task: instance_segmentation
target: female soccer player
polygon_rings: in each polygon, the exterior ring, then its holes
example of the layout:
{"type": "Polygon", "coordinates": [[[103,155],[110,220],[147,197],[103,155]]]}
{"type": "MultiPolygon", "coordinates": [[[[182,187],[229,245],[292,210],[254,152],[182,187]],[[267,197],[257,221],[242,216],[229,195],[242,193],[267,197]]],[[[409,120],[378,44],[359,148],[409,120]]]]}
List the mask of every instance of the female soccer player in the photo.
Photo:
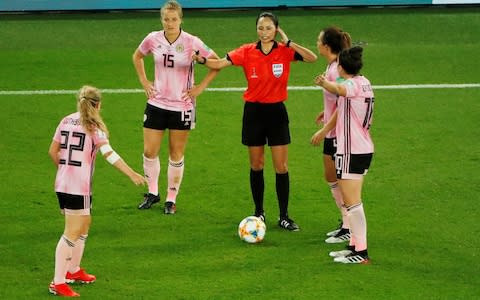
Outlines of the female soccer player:
{"type": "MultiPolygon", "coordinates": [[[[334,161],[334,156],[336,149],[335,129],[333,129],[327,134],[323,144],[323,153],[324,175],[334,199],[342,217],[342,222],[338,229],[331,231],[327,233],[328,238],[324,242],[331,243],[341,243],[350,239],[350,233],[348,223],[346,220],[346,210],[344,206],[342,195],[338,186],[334,161]]],[[[338,63],[337,60],[340,50],[351,48],[351,39],[349,34],[334,26],[323,29],[320,33],[317,42],[317,48],[321,56],[323,56],[328,64],[327,68],[324,74],[325,78],[330,81],[336,81],[339,76],[337,67],[338,63]]],[[[329,92],[328,90],[324,90],[323,94],[324,104],[324,110],[320,112],[316,119],[317,124],[328,122],[336,109],[337,95],[329,92]]]]}
{"type": "Polygon", "coordinates": [[[289,185],[288,160],[288,146],[290,142],[289,123],[287,111],[283,102],[287,99],[287,85],[290,72],[290,62],[298,60],[308,62],[315,62],[317,57],[312,51],[290,40],[284,31],[279,27],[277,17],[271,13],[265,12],[257,16],[256,27],[259,40],[253,43],[246,44],[228,53],[224,59],[208,59],[200,54],[193,56],[196,61],[213,69],[221,69],[232,65],[242,66],[249,85],[243,96],[245,101],[242,132],[242,143],[248,147],[250,163],[250,185],[255,207],[255,215],[265,220],[263,203],[264,197],[264,151],[265,144],[270,145],[276,177],[276,189],[280,213],[278,224],[282,228],[292,231],[298,231],[299,227],[288,215],[289,185]],[[282,42],[276,42],[275,37],[279,32],[282,42]]]}
{"type": "Polygon", "coordinates": [[[160,201],[158,186],[160,167],[159,155],[161,143],[166,129],[169,129],[169,161],[167,173],[168,185],[164,210],[165,214],[174,214],[176,210],[176,201],[184,171],[184,154],[189,132],[195,125],[195,99],[208,85],[219,71],[211,70],[199,85],[194,86],[194,66],[191,55],[192,51],[197,51],[203,56],[218,58],[216,54],[197,37],[182,30],[181,26],[183,14],[181,6],[175,1],[167,1],[161,9],[161,20],[164,30],[151,32],[147,35],[133,54],[133,61],[139,80],[143,87],[148,98],[144,116],[143,130],[144,142],[143,167],[148,184],[148,191],[138,209],[148,209],[155,203],[160,201]],[[155,82],[148,81],[144,66],[144,56],[153,54],[155,66],[155,82]]]}
{"type": "Polygon", "coordinates": [[[364,175],[366,175],[374,153],[374,146],[369,131],[372,121],[374,97],[370,81],[359,73],[363,65],[362,58],[363,49],[357,46],[349,49],[342,50],[339,55],[338,70],[340,75],[345,81],[341,83],[328,80],[325,76],[321,75],[316,78],[316,83],[330,92],[338,95],[337,109],[329,122],[312,136],[311,141],[312,145],[318,145],[335,126],[337,138],[337,151],[335,156],[338,182],[347,211],[347,218],[352,236],[348,250],[329,252],[336,262],[349,263],[369,263],[367,248],[367,228],[365,215],[361,197],[364,175]]]}
{"type": "Polygon", "coordinates": [[[135,185],[146,184],[145,179],[139,174],[133,171],[110,146],[108,138],[108,131],[100,115],[101,95],[99,90],[90,86],[83,86],[79,92],[77,105],[78,111],[63,118],[56,129],[53,139],[49,149],[49,154],[57,169],[55,188],[61,211],[65,216],[65,229],[57,245],[55,255],[55,272],[54,279],[49,287],[49,292],[62,296],[80,296],[65,283],[75,282],[90,283],[96,280],[96,276],[86,273],[80,266],[91,221],[90,213],[92,201],[92,191],[91,186],[95,160],[98,149],[109,163],[114,166],[130,178],[135,185]]]}

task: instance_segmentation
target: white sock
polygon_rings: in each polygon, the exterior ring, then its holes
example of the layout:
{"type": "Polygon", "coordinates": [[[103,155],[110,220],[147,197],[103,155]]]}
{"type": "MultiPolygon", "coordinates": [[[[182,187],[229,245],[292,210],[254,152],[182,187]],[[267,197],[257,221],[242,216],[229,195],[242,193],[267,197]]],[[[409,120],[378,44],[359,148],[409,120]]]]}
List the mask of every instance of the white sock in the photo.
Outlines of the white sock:
{"type": "Polygon", "coordinates": [[[348,223],[348,219],[346,215],[346,209],[344,206],[343,196],[337,181],[333,182],[328,182],[328,184],[330,188],[331,193],[335,201],[340,213],[342,217],[342,228],[348,229],[349,227],[348,223]]]}
{"type": "Polygon", "coordinates": [[[80,270],[80,266],[84,251],[86,240],[88,236],[88,234],[84,234],[86,235],[81,235],[77,241],[75,242],[75,246],[72,250],[72,257],[69,266],[68,271],[73,274],[74,273],[78,272],[80,270]]]}
{"type": "Polygon", "coordinates": [[[184,169],[184,160],[182,156],[182,160],[176,162],[169,159],[168,172],[168,187],[166,201],[174,202],[175,203],[183,177],[184,169]]]}
{"type": "Polygon", "coordinates": [[[74,246],[75,248],[75,243],[71,241],[64,235],[62,235],[57,245],[55,253],[55,269],[54,284],[60,284],[65,283],[65,277],[67,272],[68,266],[72,257],[72,253],[74,246]]]}
{"type": "Polygon", "coordinates": [[[363,205],[364,204],[360,203],[359,204],[352,206],[347,209],[348,211],[347,215],[348,215],[350,227],[351,234],[355,242],[355,251],[361,251],[367,249],[367,225],[363,205]]]}
{"type": "Polygon", "coordinates": [[[150,194],[158,195],[158,181],[160,173],[161,165],[160,167],[160,162],[158,156],[152,159],[148,158],[143,155],[143,164],[144,172],[148,185],[148,189],[150,194]]]}

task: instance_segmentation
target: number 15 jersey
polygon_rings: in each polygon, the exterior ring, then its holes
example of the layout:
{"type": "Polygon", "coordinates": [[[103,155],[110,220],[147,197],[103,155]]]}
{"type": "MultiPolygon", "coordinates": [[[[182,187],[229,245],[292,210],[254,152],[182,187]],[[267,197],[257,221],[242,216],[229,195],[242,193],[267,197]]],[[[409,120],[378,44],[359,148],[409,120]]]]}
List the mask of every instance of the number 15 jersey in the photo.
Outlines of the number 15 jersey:
{"type": "Polygon", "coordinates": [[[80,124],[80,113],[76,112],[64,117],[57,127],[54,135],[53,140],[60,143],[59,163],[56,176],[55,185],[55,191],[69,194],[89,196],[92,194],[92,182],[97,149],[97,145],[109,142],[106,135],[102,130],[96,130],[94,135],[87,132],[80,124]]]}
{"type": "Polygon", "coordinates": [[[163,30],[152,32],[146,36],[137,49],[145,56],[151,53],[153,56],[155,67],[155,79],[154,83],[155,91],[155,97],[148,99],[148,103],[160,108],[173,111],[184,111],[191,110],[194,106],[195,99],[192,99],[186,95],[187,90],[193,87],[194,81],[194,74],[192,56],[194,51],[199,51],[200,56],[208,57],[214,52],[197,37],[183,31],[181,31],[177,39],[172,44],[167,40],[163,30]]]}

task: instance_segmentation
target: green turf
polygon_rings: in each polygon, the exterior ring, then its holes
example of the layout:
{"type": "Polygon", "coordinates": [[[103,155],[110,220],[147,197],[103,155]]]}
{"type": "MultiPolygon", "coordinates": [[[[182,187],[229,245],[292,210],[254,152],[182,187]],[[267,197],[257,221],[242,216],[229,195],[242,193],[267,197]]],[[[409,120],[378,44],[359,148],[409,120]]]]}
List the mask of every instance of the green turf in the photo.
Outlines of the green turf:
{"type": "MultiPolygon", "coordinates": [[[[253,210],[248,183],[247,150],[239,143],[242,106],[241,92],[206,92],[198,98],[198,123],[189,140],[184,180],[178,200],[178,215],[164,216],[159,205],[148,211],[138,211],[136,207],[144,190],[136,187],[101,158],[96,163],[93,222],[82,265],[99,278],[93,285],[75,287],[84,297],[95,299],[243,299],[250,297],[278,299],[476,299],[480,293],[478,203],[480,192],[478,182],[480,89],[455,89],[377,90],[373,130],[376,153],[363,189],[369,232],[370,266],[346,266],[333,263],[326,253],[341,247],[324,244],[324,233],[336,226],[337,212],[323,179],[320,149],[311,147],[307,141],[315,130],[314,119],[322,104],[321,91],[290,91],[288,104],[293,142],[290,147],[291,215],[303,229],[297,233],[282,232],[275,224],[277,209],[270,155],[266,159],[266,186],[267,234],[263,244],[249,245],[240,241],[236,235],[237,224],[253,210]]],[[[58,213],[53,187],[55,169],[46,152],[59,119],[76,108],[73,95],[0,96],[0,180],[0,269],[0,299],[48,299],[47,286],[53,275],[54,250],[63,227],[63,219],[58,213]]],[[[443,83],[479,83],[480,8],[444,9],[419,8],[413,9],[278,10],[281,24],[291,39],[313,48],[320,28],[334,23],[350,31],[354,40],[367,42],[364,73],[376,85],[443,83]]],[[[131,53],[145,35],[159,26],[157,13],[0,15],[0,56],[2,77],[0,90],[32,90],[77,89],[86,82],[102,88],[140,88],[131,61],[131,53]]],[[[111,143],[121,156],[137,170],[141,172],[143,94],[105,94],[102,113],[111,133],[111,143]]],[[[186,11],[184,29],[199,36],[221,56],[241,44],[255,39],[254,23],[256,11],[208,12],[186,11]]],[[[314,75],[324,70],[325,64],[321,58],[317,64],[296,64],[292,70],[291,85],[310,86],[314,75]]],[[[245,83],[240,69],[231,68],[221,72],[210,87],[243,87],[245,83]]],[[[162,151],[162,175],[166,172],[166,152],[162,151]]],[[[165,191],[165,176],[161,177],[160,190],[165,191]]],[[[198,68],[198,79],[206,72],[198,68]]]]}

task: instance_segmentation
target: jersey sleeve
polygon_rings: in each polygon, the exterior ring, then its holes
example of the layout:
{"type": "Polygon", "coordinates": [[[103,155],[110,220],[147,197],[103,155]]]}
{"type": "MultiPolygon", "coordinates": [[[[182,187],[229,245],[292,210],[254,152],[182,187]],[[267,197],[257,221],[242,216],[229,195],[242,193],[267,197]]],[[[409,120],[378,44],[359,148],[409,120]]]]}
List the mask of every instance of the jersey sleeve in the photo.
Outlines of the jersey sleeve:
{"type": "Polygon", "coordinates": [[[60,123],[57,127],[56,129],[53,137],[53,141],[57,142],[61,144],[62,143],[61,128],[60,128],[62,123],[60,123]]]}
{"type": "Polygon", "coordinates": [[[346,90],[346,97],[348,97],[350,98],[355,96],[358,95],[358,85],[354,80],[348,79],[349,80],[345,80],[342,84],[345,86],[346,90]]]}
{"type": "Polygon", "coordinates": [[[193,40],[193,49],[199,51],[200,56],[209,57],[213,52],[213,50],[206,45],[200,38],[196,37],[194,37],[193,40]]]}
{"type": "Polygon", "coordinates": [[[152,52],[153,48],[153,39],[154,31],[146,36],[140,44],[138,48],[138,49],[143,55],[147,55],[152,52]]]}
{"type": "Polygon", "coordinates": [[[305,60],[302,58],[304,57],[300,55],[300,54],[296,52],[295,51],[293,60],[296,61],[301,61],[305,60]]]}
{"type": "Polygon", "coordinates": [[[246,59],[245,56],[246,56],[246,52],[247,46],[245,45],[243,46],[241,46],[241,47],[231,51],[227,54],[229,58],[233,65],[235,65],[239,66],[244,64],[246,59]]]}
{"type": "Polygon", "coordinates": [[[92,138],[95,145],[103,144],[107,143],[108,145],[109,141],[107,135],[105,132],[99,129],[97,129],[93,135],[92,138]]]}

